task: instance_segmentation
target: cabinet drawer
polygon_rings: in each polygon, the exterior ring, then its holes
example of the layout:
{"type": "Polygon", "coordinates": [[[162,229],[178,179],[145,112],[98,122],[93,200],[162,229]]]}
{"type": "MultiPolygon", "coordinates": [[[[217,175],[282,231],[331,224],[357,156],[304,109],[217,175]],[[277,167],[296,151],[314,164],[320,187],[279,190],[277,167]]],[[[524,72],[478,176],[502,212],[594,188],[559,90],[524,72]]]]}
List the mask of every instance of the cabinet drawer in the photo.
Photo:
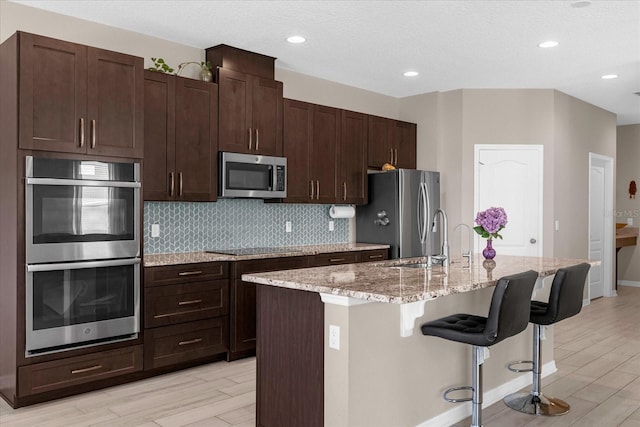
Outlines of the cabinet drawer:
{"type": "Polygon", "coordinates": [[[227,317],[210,319],[153,329],[145,330],[145,370],[166,366],[210,356],[227,351],[227,317]]]}
{"type": "Polygon", "coordinates": [[[293,256],[295,257],[273,258],[258,259],[247,261],[239,261],[234,263],[234,278],[239,279],[241,275],[247,273],[264,272],[302,268],[308,267],[308,256],[293,256]]]}
{"type": "Polygon", "coordinates": [[[145,328],[150,328],[220,316],[228,315],[228,299],[229,285],[227,279],[207,282],[196,282],[184,284],[145,288],[145,328]]]}
{"type": "Polygon", "coordinates": [[[81,384],[127,374],[142,370],[143,363],[142,350],[142,345],[96,353],[31,365],[19,368],[19,396],[26,396],[81,384]]]}
{"type": "Polygon", "coordinates": [[[360,262],[382,261],[388,259],[388,249],[380,249],[378,250],[361,251],[360,256],[360,262]]]}
{"type": "Polygon", "coordinates": [[[319,254],[314,256],[311,263],[313,267],[334,265],[354,263],[358,263],[360,260],[359,256],[359,252],[355,251],[350,252],[339,252],[335,253],[319,254]]]}
{"type": "Polygon", "coordinates": [[[151,286],[175,284],[197,281],[213,280],[227,278],[229,270],[227,262],[215,262],[213,263],[203,263],[185,264],[156,267],[150,267],[144,268],[144,280],[145,286],[151,286]]]}

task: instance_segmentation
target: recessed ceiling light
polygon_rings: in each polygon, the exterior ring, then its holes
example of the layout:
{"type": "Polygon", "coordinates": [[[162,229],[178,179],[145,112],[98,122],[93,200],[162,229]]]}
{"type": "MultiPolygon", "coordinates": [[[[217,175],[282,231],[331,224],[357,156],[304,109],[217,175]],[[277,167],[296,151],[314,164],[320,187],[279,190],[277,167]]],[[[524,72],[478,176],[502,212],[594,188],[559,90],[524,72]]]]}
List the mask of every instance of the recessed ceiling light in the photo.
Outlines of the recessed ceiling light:
{"type": "Polygon", "coordinates": [[[287,38],[287,42],[296,44],[299,43],[303,43],[307,40],[304,37],[300,36],[291,36],[287,38]]]}
{"type": "Polygon", "coordinates": [[[403,73],[403,75],[406,77],[414,77],[419,75],[419,73],[415,71],[408,71],[403,73]]]}
{"type": "Polygon", "coordinates": [[[581,8],[586,7],[591,5],[591,1],[587,0],[578,0],[580,1],[575,1],[571,3],[571,6],[575,8],[581,8]]]}
{"type": "Polygon", "coordinates": [[[538,44],[539,47],[544,48],[549,48],[558,46],[559,43],[557,41],[549,40],[547,41],[545,41],[538,44]]]}
{"type": "Polygon", "coordinates": [[[611,79],[615,79],[619,77],[617,74],[609,74],[601,76],[601,78],[606,80],[611,79]]]}

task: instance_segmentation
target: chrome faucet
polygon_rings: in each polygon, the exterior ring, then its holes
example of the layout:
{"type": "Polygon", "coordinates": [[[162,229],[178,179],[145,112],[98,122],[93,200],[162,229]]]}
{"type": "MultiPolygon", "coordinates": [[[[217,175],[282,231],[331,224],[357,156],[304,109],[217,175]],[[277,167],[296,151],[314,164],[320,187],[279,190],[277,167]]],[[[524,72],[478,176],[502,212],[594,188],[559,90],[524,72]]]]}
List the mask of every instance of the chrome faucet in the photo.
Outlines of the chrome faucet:
{"type": "Polygon", "coordinates": [[[442,215],[443,220],[442,228],[443,226],[443,237],[441,253],[442,254],[433,256],[432,257],[435,261],[440,263],[444,267],[448,267],[450,263],[449,251],[448,238],[448,221],[447,216],[444,210],[439,208],[435,212],[433,218],[433,227],[432,231],[435,232],[437,231],[437,226],[436,219],[439,213],[442,215]]]}
{"type": "Polygon", "coordinates": [[[466,227],[468,231],[468,249],[466,252],[462,251],[462,258],[468,258],[468,267],[462,267],[465,268],[471,268],[472,264],[473,264],[472,237],[473,236],[471,227],[467,224],[462,223],[457,225],[454,229],[454,231],[458,229],[460,227],[466,227]]]}

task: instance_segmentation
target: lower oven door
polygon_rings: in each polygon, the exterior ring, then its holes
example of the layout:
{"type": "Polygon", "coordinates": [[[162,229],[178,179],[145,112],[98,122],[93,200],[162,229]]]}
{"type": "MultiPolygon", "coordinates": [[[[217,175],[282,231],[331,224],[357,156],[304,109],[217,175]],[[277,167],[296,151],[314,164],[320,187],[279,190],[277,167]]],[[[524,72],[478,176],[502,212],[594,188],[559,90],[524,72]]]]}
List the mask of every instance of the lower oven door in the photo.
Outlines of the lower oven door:
{"type": "Polygon", "coordinates": [[[97,345],[105,342],[135,338],[140,329],[140,258],[98,261],[27,265],[26,294],[26,355],[30,356],[64,350],[81,346],[97,345]]]}

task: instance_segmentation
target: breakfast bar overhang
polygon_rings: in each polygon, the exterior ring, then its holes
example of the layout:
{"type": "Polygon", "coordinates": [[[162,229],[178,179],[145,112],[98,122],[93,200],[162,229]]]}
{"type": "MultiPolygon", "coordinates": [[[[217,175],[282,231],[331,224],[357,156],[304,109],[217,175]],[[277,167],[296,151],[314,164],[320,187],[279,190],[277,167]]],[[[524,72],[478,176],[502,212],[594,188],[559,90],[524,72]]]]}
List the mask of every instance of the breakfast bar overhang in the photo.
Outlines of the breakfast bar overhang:
{"type": "MultiPolygon", "coordinates": [[[[257,425],[265,427],[308,426],[368,426],[440,426],[454,423],[470,415],[470,405],[452,405],[442,400],[442,393],[447,387],[470,384],[469,346],[423,336],[419,328],[422,323],[450,314],[464,312],[486,315],[496,281],[501,277],[530,270],[538,271],[539,277],[533,299],[547,300],[549,280],[558,269],[578,264],[586,260],[572,259],[500,256],[489,262],[476,257],[470,269],[457,259],[448,267],[421,268],[427,259],[416,258],[242,275],[243,280],[259,284],[257,294],[257,425]]],[[[495,345],[485,363],[484,402],[487,406],[531,383],[531,374],[513,374],[505,368],[512,360],[529,360],[531,356],[532,328],[530,324],[525,332],[495,345]]],[[[542,360],[544,377],[556,371],[553,355],[553,335],[551,326],[547,331],[542,360]]]]}

